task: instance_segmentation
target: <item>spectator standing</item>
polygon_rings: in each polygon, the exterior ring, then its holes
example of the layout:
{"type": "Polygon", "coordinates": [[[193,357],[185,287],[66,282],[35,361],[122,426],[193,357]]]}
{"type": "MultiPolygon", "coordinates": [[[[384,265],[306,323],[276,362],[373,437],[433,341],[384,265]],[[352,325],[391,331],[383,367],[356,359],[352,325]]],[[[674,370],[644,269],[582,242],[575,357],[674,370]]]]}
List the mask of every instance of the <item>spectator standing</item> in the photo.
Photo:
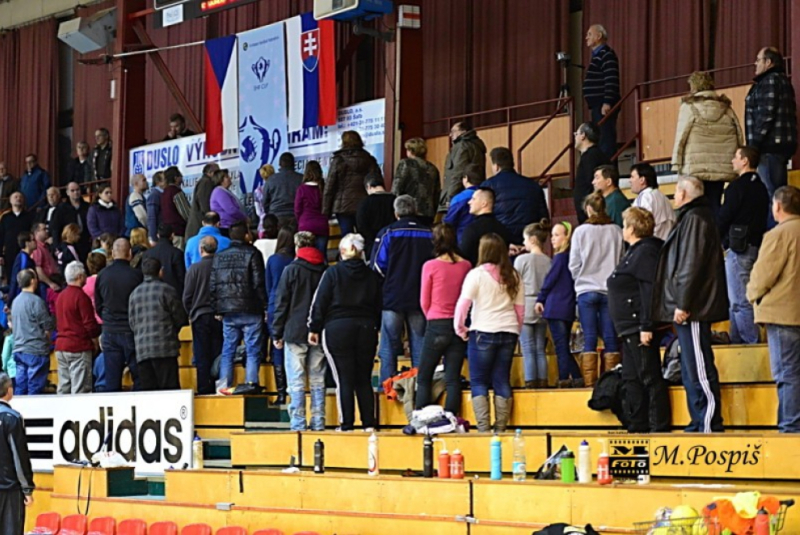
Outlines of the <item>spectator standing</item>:
{"type": "Polygon", "coordinates": [[[0,162],[0,211],[6,211],[11,208],[10,201],[10,197],[14,192],[19,191],[19,181],[7,172],[7,167],[5,162],[0,162]]]}
{"type": "Polygon", "coordinates": [[[264,191],[265,185],[269,178],[275,174],[275,168],[270,164],[263,164],[259,170],[259,174],[263,182],[257,186],[253,192],[253,203],[258,220],[258,236],[261,237],[263,232],[263,223],[266,215],[264,207],[264,191]]]}
{"type": "Polygon", "coordinates": [[[25,522],[25,508],[34,504],[33,493],[35,488],[23,417],[8,404],[15,393],[15,389],[9,376],[3,373],[0,377],[0,428],[2,435],[0,442],[0,464],[4,467],[1,482],[3,489],[0,493],[0,523],[5,533],[15,535],[23,533],[25,522]]]}
{"type": "Polygon", "coordinates": [[[301,185],[296,191],[296,195],[294,199],[294,213],[297,223],[297,230],[311,232],[315,237],[315,244],[327,259],[327,248],[329,236],[329,219],[322,211],[322,202],[324,194],[324,184],[321,167],[317,161],[313,160],[306,163],[301,185]]]}
{"type": "Polygon", "coordinates": [[[433,259],[426,262],[422,268],[420,305],[427,321],[418,370],[415,408],[419,410],[435,402],[432,391],[433,376],[440,361],[444,359],[446,390],[445,410],[455,415],[460,415],[462,394],[461,373],[466,352],[466,343],[456,332],[454,326],[455,309],[464,280],[472,266],[467,260],[458,255],[455,228],[447,224],[437,224],[433,229],[433,259]]]}
{"type": "Polygon", "coordinates": [[[220,224],[220,216],[215,212],[209,211],[204,216],[202,221],[203,225],[195,236],[188,240],[184,256],[186,269],[188,270],[190,266],[200,261],[202,257],[202,253],[200,249],[200,244],[203,238],[209,236],[214,237],[216,244],[216,248],[215,252],[221,252],[228,248],[230,244],[230,239],[222,235],[219,228],[220,224]]]}
{"type": "Polygon", "coordinates": [[[414,198],[417,205],[419,221],[428,226],[432,225],[437,211],[441,190],[441,183],[438,169],[430,162],[426,160],[427,148],[424,138],[412,138],[405,142],[406,157],[399,162],[395,173],[392,185],[392,193],[396,196],[407,194],[414,198]]]}
{"type": "Polygon", "coordinates": [[[155,246],[149,249],[143,254],[142,261],[147,258],[156,258],[159,262],[162,273],[159,279],[175,288],[179,295],[183,295],[186,272],[185,262],[182,251],[173,245],[173,229],[165,224],[159,227],[158,232],[158,240],[155,246]]]}
{"type": "Polygon", "coordinates": [[[18,283],[18,274],[25,269],[32,269],[36,274],[36,264],[32,258],[32,254],[36,251],[37,243],[33,232],[27,231],[23,231],[19,233],[17,240],[19,252],[12,266],[9,276],[9,289],[7,297],[7,306],[10,308],[14,300],[23,289],[18,283]]]}
{"type": "Polygon", "coordinates": [[[382,173],[377,161],[372,155],[363,148],[363,142],[359,133],[355,131],[345,131],[342,135],[342,148],[334,153],[330,166],[323,199],[323,213],[329,216],[336,216],[342,236],[352,233],[355,229],[357,208],[367,194],[364,188],[367,179],[376,176],[382,178],[382,173]]]}
{"type": "Polygon", "coordinates": [[[9,318],[7,318],[8,324],[8,328],[4,333],[4,338],[2,348],[2,371],[6,373],[12,380],[12,385],[13,387],[16,375],[16,366],[13,355],[13,347],[14,343],[13,338],[13,321],[9,318]]]}
{"type": "Polygon", "coordinates": [[[149,238],[152,244],[155,244],[157,240],[157,232],[158,226],[162,223],[161,208],[161,198],[166,185],[164,172],[159,171],[154,174],[152,179],[153,185],[147,198],[146,203],[146,209],[148,220],[147,226],[149,238]]]}
{"type": "Polygon", "coordinates": [[[211,195],[210,202],[211,210],[220,215],[220,226],[222,235],[227,237],[231,227],[238,223],[246,223],[247,216],[243,209],[239,200],[234,193],[229,190],[233,183],[228,169],[221,169],[215,173],[214,178],[215,187],[211,195]]]}
{"type": "Polygon", "coordinates": [[[216,315],[223,317],[223,344],[220,371],[220,379],[225,379],[228,388],[233,387],[233,358],[237,347],[244,337],[246,350],[245,379],[248,387],[244,392],[257,393],[261,388],[259,384],[259,366],[262,358],[264,329],[263,321],[266,308],[265,263],[260,251],[246,241],[248,233],[246,224],[242,221],[234,224],[230,230],[231,246],[214,257],[210,287],[211,303],[216,315]]]}
{"type": "Polygon", "coordinates": [[[378,341],[378,330],[381,319],[381,283],[379,277],[366,266],[363,256],[364,240],[359,234],[347,234],[340,242],[339,253],[342,260],[325,271],[312,300],[308,325],[309,330],[308,341],[311,346],[322,346],[336,384],[337,404],[339,408],[339,431],[350,431],[354,430],[355,410],[355,397],[357,397],[362,426],[365,431],[373,431],[376,424],[373,390],[371,380],[375,352],[378,341]]]}
{"type": "Polygon", "coordinates": [[[137,228],[147,228],[147,217],[146,204],[144,195],[149,188],[146,178],[141,174],[136,174],[132,179],[132,190],[127,199],[125,206],[125,236],[130,237],[131,231],[137,228]]]}
{"type": "Polygon", "coordinates": [[[277,245],[277,239],[279,230],[277,217],[269,213],[264,219],[264,227],[263,236],[257,240],[252,244],[261,252],[265,265],[269,258],[274,253],[277,245]]]}
{"type": "Polygon", "coordinates": [[[576,229],[572,237],[569,264],[569,268],[575,283],[580,322],[584,335],[584,347],[580,359],[580,366],[586,387],[594,386],[598,376],[599,366],[597,343],[599,334],[604,343],[603,362],[603,371],[609,371],[622,361],[616,332],[609,313],[607,279],[613,272],[623,255],[623,242],[621,229],[615,225],[607,214],[602,194],[596,192],[585,199],[584,208],[588,216],[587,222],[576,229]]]}
{"type": "Polygon", "coordinates": [[[298,189],[303,181],[303,175],[295,171],[295,163],[294,156],[288,152],[284,152],[279,159],[279,171],[269,178],[264,185],[263,204],[265,214],[274,214],[278,219],[280,228],[284,226],[295,218],[296,197],[298,189]]]}
{"type": "Polygon", "coordinates": [[[600,139],[600,129],[594,122],[585,122],[574,132],[575,142],[575,149],[581,154],[575,174],[573,197],[579,224],[583,224],[588,219],[583,209],[583,203],[586,197],[594,191],[593,184],[595,170],[600,166],[610,164],[609,156],[598,146],[600,139]]]}
{"type": "Polygon", "coordinates": [[[89,155],[90,149],[88,143],[84,141],[79,141],[76,146],[76,157],[70,161],[68,173],[68,181],[82,184],[94,181],[94,172],[92,160],[89,155]]]}
{"type": "Polygon", "coordinates": [[[456,230],[457,240],[460,242],[464,231],[468,225],[474,221],[474,217],[470,212],[469,201],[485,180],[485,168],[481,167],[476,164],[470,164],[465,168],[462,180],[462,185],[465,189],[450,199],[450,204],[443,221],[453,226],[456,230]]]}
{"type": "Polygon", "coordinates": [[[512,407],[512,395],[510,381],[512,359],[524,317],[524,292],[521,279],[509,260],[507,247],[502,238],[493,233],[481,238],[478,264],[466,277],[456,306],[454,322],[456,333],[468,342],[468,354],[473,408],[479,433],[491,431],[488,391],[490,386],[494,391],[495,432],[500,433],[506,430],[512,407]],[[471,307],[469,332],[465,321],[471,307]]]}
{"type": "Polygon", "coordinates": [[[30,230],[33,223],[33,215],[25,210],[25,201],[22,192],[16,192],[11,194],[10,200],[11,210],[7,212],[0,217],[0,249],[2,250],[3,262],[7,270],[12,266],[20,250],[18,243],[18,237],[21,232],[30,230]]]}
{"type": "Polygon", "coordinates": [[[755,321],[766,326],[773,380],[777,383],[778,401],[778,428],[781,433],[800,433],[800,376],[798,365],[800,357],[800,310],[798,306],[796,281],[800,268],[800,190],[791,186],[785,186],[777,189],[772,202],[772,213],[777,226],[765,235],[747,287],[747,297],[755,308],[755,321]]]}
{"type": "Polygon", "coordinates": [[[142,390],[138,373],[135,342],[129,321],[129,299],[134,290],[143,280],[143,274],[130,266],[131,254],[130,244],[125,238],[119,238],[113,243],[112,263],[100,271],[96,281],[94,298],[95,308],[102,321],[101,345],[103,350],[105,369],[105,392],[117,392],[121,390],[123,373],[125,366],[129,367],[132,376],[135,390],[142,390]]]}
{"type": "Polygon", "coordinates": [[[463,187],[462,180],[468,165],[474,164],[485,170],[487,149],[483,141],[478,137],[477,133],[467,121],[461,121],[452,126],[449,135],[452,144],[445,161],[444,168],[444,185],[439,204],[439,212],[448,212],[452,198],[462,191],[463,187]]]}
{"type": "Polygon", "coordinates": [[[184,307],[188,314],[191,323],[193,346],[193,352],[197,374],[197,394],[202,395],[209,395],[215,393],[214,383],[211,372],[214,360],[220,355],[222,347],[222,323],[216,318],[211,304],[210,283],[214,256],[217,251],[217,239],[213,236],[208,235],[200,238],[198,247],[201,258],[199,262],[192,264],[187,273],[183,296],[184,307]]]}
{"type": "Polygon", "coordinates": [[[591,121],[599,126],[600,134],[599,147],[610,160],[617,151],[617,139],[616,124],[618,117],[618,110],[611,114],[611,110],[620,100],[620,73],[618,57],[608,44],[608,33],[602,25],[596,24],[589,27],[585,39],[587,47],[591,49],[589,64],[586,70],[583,85],[583,95],[591,113],[591,121]]]}
{"type": "Polygon", "coordinates": [[[634,207],[645,209],[653,215],[655,224],[654,236],[665,241],[675,223],[675,212],[669,200],[659,189],[656,172],[650,164],[644,163],[638,163],[631,166],[630,190],[637,195],[633,203],[634,207]]]}
{"type": "Polygon", "coordinates": [[[381,230],[395,221],[394,208],[395,195],[385,190],[383,178],[379,176],[371,176],[366,181],[366,189],[368,196],[359,203],[356,219],[356,225],[365,242],[365,251],[366,258],[370,258],[376,237],[381,230]]]}
{"type": "Polygon", "coordinates": [[[87,279],[85,268],[80,262],[72,261],[65,270],[66,287],[60,294],[56,303],[56,323],[58,327],[55,348],[58,367],[58,394],[67,394],[90,393],[92,389],[92,357],[100,332],[100,327],[96,321],[94,309],[91,300],[82,289],[87,279]]]}
{"type": "Polygon", "coordinates": [[[55,291],[60,290],[60,286],[51,279],[54,275],[59,274],[59,270],[57,262],[51,252],[48,244],[49,236],[47,229],[44,223],[36,223],[33,227],[33,233],[36,244],[36,249],[31,254],[31,259],[33,260],[39,281],[45,284],[55,291]]]}
{"type": "Polygon", "coordinates": [[[412,364],[415,369],[419,365],[426,324],[420,305],[421,273],[423,264],[433,257],[432,234],[430,228],[420,223],[416,217],[417,210],[414,199],[407,194],[396,198],[394,205],[397,221],[383,229],[377,237],[371,261],[372,268],[383,277],[383,305],[379,354],[381,362],[380,384],[397,373],[397,356],[403,354],[403,332],[407,331],[410,344],[412,364]]]}
{"type": "Polygon", "coordinates": [[[470,213],[475,219],[465,229],[459,242],[461,254],[473,265],[477,264],[480,239],[485,235],[492,233],[499,235],[506,243],[507,247],[512,243],[512,237],[510,232],[494,215],[495,194],[493,190],[486,188],[479,188],[468,201],[470,213]]]}
{"type": "Polygon", "coordinates": [[[494,211],[495,217],[510,231],[512,243],[519,245],[523,243],[523,229],[529,224],[550,218],[543,190],[537,180],[525,177],[517,173],[514,169],[514,159],[509,148],[493,148],[490,154],[494,176],[486,181],[482,187],[494,190],[495,196],[494,211]]]}
{"type": "Polygon", "coordinates": [[[125,220],[121,211],[113,199],[112,191],[110,186],[102,186],[98,191],[94,202],[89,209],[87,217],[90,235],[94,239],[98,238],[101,234],[106,233],[119,236],[125,233],[125,220]]]}
{"type": "Polygon", "coordinates": [[[92,153],[92,165],[94,172],[94,180],[97,181],[109,179],[112,177],[112,149],[110,141],[110,135],[107,128],[98,128],[94,134],[96,145],[92,153]]]}
{"type": "Polygon", "coordinates": [[[310,429],[314,431],[325,431],[325,373],[327,367],[322,347],[308,343],[308,313],[327,264],[326,259],[316,246],[314,234],[301,230],[293,237],[298,257],[287,266],[282,275],[274,299],[274,316],[271,330],[274,347],[285,350],[285,367],[290,399],[289,412],[291,430],[304,431],[309,427],[306,418],[305,385],[308,378],[311,412],[310,429]]]}
{"type": "MultiPolygon", "coordinates": [[[[285,269],[295,259],[294,232],[291,227],[283,227],[278,231],[277,243],[275,253],[271,255],[267,261],[265,274],[267,297],[267,324],[269,335],[273,337],[273,325],[276,309],[277,292],[281,277],[285,269]]],[[[285,361],[284,349],[273,344],[271,348],[271,358],[278,394],[274,404],[281,405],[286,403],[287,382],[284,365],[285,361]]]]}
{"type": "Polygon", "coordinates": [[[66,271],[66,267],[71,263],[75,261],[82,263],[84,259],[81,259],[76,247],[80,239],[80,230],[76,224],[70,224],[65,227],[61,237],[60,243],[55,248],[55,259],[60,273],[63,277],[66,271]]]}
{"type": "Polygon", "coordinates": [[[203,167],[202,174],[200,178],[195,184],[192,196],[191,207],[185,235],[187,241],[198,234],[201,227],[204,216],[211,211],[210,199],[215,186],[213,176],[220,169],[217,163],[212,162],[207,164],[203,167]]]}
{"type": "Polygon", "coordinates": [[[84,293],[90,298],[98,325],[102,326],[102,320],[97,311],[95,304],[95,299],[97,276],[107,265],[107,259],[105,255],[97,253],[89,253],[86,263],[89,276],[87,278],[83,288],[84,293]]]}
{"type": "Polygon", "coordinates": [[[39,283],[34,270],[22,269],[17,276],[17,282],[21,290],[11,306],[11,314],[14,327],[14,357],[16,368],[15,390],[20,395],[37,395],[43,393],[49,371],[50,337],[54,327],[53,319],[43,299],[37,295],[39,283]]]}
{"type": "MultiPolygon", "coordinates": [[[[748,145],[758,149],[761,155],[758,173],[767,188],[770,198],[779,187],[787,185],[788,176],[787,163],[797,151],[797,120],[795,92],[790,79],[786,74],[784,58],[778,50],[772,47],[766,47],[758,52],[755,64],[756,74],[753,85],[749,91],[745,101],[746,140],[748,145]]],[[[770,228],[775,225],[770,213],[770,228]]]]}
{"type": "Polygon", "coordinates": [[[759,342],[759,330],[755,323],[753,307],[747,298],[746,291],[750,278],[751,272],[756,261],[767,225],[767,215],[770,203],[766,187],[761,180],[756,171],[759,161],[759,152],[751,147],[741,147],[736,150],[732,162],[733,168],[739,177],[728,185],[718,219],[719,232],[724,247],[727,251],[725,258],[727,289],[729,302],[730,334],[731,344],[755,344],[759,342]]]}
{"type": "Polygon", "coordinates": [[[61,202],[61,195],[57,187],[51,187],[47,189],[46,196],[46,204],[38,210],[34,220],[36,222],[41,222],[45,224],[48,230],[54,213],[61,202]]]}
{"type": "Polygon", "coordinates": [[[91,205],[83,199],[79,184],[75,182],[70,182],[67,186],[67,202],[61,203],[53,215],[50,225],[50,231],[55,246],[58,246],[65,227],[70,224],[76,224],[80,230],[80,240],[78,241],[77,250],[81,259],[85,259],[91,249],[91,238],[88,223],[88,212],[91,205]]]}
{"type": "Polygon", "coordinates": [[[51,186],[51,180],[48,172],[39,166],[38,157],[34,154],[28,154],[25,158],[26,169],[21,176],[20,186],[20,190],[23,194],[29,208],[41,208],[45,201],[46,190],[51,186]]]}
{"type": "Polygon", "coordinates": [[[564,221],[554,225],[551,232],[551,243],[554,253],[551,267],[544,280],[537,297],[535,312],[541,315],[547,321],[557,358],[559,380],[558,388],[581,387],[585,386],[581,371],[572,355],[570,347],[570,337],[575,319],[576,299],[574,280],[569,268],[570,242],[572,232],[571,223],[564,221]]]}
{"type": "Polygon", "coordinates": [[[619,189],[619,175],[615,166],[611,165],[604,165],[595,170],[593,184],[594,190],[603,195],[606,212],[614,224],[622,228],[623,223],[622,218],[622,213],[630,206],[630,202],[619,189]]]}
{"type": "Polygon", "coordinates": [[[137,361],[142,389],[146,391],[159,390],[180,390],[178,366],[178,357],[180,353],[179,333],[183,326],[188,325],[188,318],[182,304],[180,294],[170,285],[160,280],[161,269],[160,262],[155,258],[144,258],[142,262],[143,282],[131,294],[129,304],[129,322],[134,335],[137,361]]]}
{"type": "Polygon", "coordinates": [[[132,258],[131,261],[131,267],[141,271],[141,261],[146,251],[149,250],[149,242],[146,229],[141,228],[131,230],[130,242],[132,258]]]}
{"type": "Polygon", "coordinates": [[[540,314],[536,313],[535,306],[545,278],[551,267],[551,259],[543,251],[551,230],[548,220],[529,225],[523,230],[525,254],[519,255],[513,264],[523,283],[525,299],[525,315],[520,335],[520,344],[523,355],[525,384],[526,388],[546,388],[548,384],[548,365],[546,351],[546,335],[547,327],[540,314]]]}
{"type": "Polygon", "coordinates": [[[623,340],[625,357],[621,366],[627,401],[624,405],[627,409],[629,422],[626,430],[631,433],[670,432],[671,426],[670,402],[667,385],[662,375],[660,347],[665,325],[652,322],[651,315],[654,277],[663,241],[653,236],[655,221],[652,214],[646,210],[634,207],[624,212],[623,238],[630,246],[621,261],[607,281],[608,291],[609,311],[617,332],[623,340]]]}
{"type": "Polygon", "coordinates": [[[711,324],[728,319],[728,303],[722,245],[710,204],[703,194],[703,182],[693,177],[680,177],[674,199],[678,212],[676,226],[662,248],[654,284],[653,321],[673,322],[678,335],[681,351],[681,377],[686,390],[688,410],[691,420],[686,432],[723,432],[720,399],[720,386],[711,343],[711,324]]]}
{"type": "Polygon", "coordinates": [[[160,213],[163,224],[171,226],[173,230],[173,242],[176,247],[182,250],[185,248],[185,236],[186,224],[190,215],[190,206],[188,200],[181,188],[183,180],[183,177],[178,168],[173,166],[169,168],[165,171],[165,179],[166,185],[160,199],[161,205],[161,209],[160,213]]]}
{"type": "Polygon", "coordinates": [[[179,113],[175,113],[170,116],[168,132],[163,141],[171,141],[173,140],[196,135],[197,133],[187,128],[185,117],[179,113]]]}

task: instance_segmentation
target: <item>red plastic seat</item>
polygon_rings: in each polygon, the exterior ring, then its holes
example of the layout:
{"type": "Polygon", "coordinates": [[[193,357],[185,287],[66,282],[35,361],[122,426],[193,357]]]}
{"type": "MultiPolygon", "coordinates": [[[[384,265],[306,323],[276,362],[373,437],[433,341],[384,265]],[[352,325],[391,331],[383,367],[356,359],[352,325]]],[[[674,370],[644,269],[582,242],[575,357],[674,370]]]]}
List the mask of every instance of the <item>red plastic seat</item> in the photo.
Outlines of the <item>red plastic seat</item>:
{"type": "Polygon", "coordinates": [[[37,516],[35,527],[31,533],[46,533],[57,534],[60,528],[61,518],[60,514],[56,512],[50,512],[46,513],[42,513],[37,516]]]}
{"type": "Polygon", "coordinates": [[[87,529],[87,519],[85,515],[79,514],[65,516],[62,520],[61,529],[58,535],[86,535],[87,529]]]}
{"type": "Polygon", "coordinates": [[[186,525],[181,531],[181,535],[212,535],[212,529],[209,525],[200,523],[186,525]]]}
{"type": "Polygon", "coordinates": [[[87,535],[115,535],[116,531],[116,520],[112,517],[99,517],[90,521],[88,530],[89,534],[87,535]]]}
{"type": "Polygon", "coordinates": [[[284,535],[284,532],[280,530],[275,528],[270,528],[272,529],[259,530],[252,534],[254,535],[284,535]]]}
{"type": "Polygon", "coordinates": [[[177,526],[174,522],[168,521],[161,522],[157,522],[151,525],[148,530],[148,535],[177,535],[178,530],[177,526]]]}
{"type": "Polygon", "coordinates": [[[237,526],[227,526],[229,527],[224,527],[217,530],[216,535],[247,535],[247,529],[237,526]]]}
{"type": "Polygon", "coordinates": [[[140,519],[128,519],[120,522],[120,523],[117,529],[117,535],[146,535],[147,531],[147,526],[146,522],[140,519]]]}

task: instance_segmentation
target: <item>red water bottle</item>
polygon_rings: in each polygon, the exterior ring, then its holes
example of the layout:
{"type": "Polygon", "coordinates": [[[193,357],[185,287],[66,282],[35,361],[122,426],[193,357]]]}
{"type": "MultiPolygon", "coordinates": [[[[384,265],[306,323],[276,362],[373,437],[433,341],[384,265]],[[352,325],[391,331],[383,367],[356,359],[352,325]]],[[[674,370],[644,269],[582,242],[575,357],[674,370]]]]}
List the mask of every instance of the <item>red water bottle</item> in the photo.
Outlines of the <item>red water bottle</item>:
{"type": "Polygon", "coordinates": [[[610,461],[607,449],[607,443],[603,441],[603,450],[599,456],[597,468],[597,482],[601,485],[607,485],[612,483],[613,479],[610,473],[610,461]]]}
{"type": "Polygon", "coordinates": [[[456,449],[450,457],[450,479],[464,479],[464,458],[460,451],[461,450],[456,449]]]}
{"type": "Polygon", "coordinates": [[[441,449],[438,459],[438,477],[444,479],[449,479],[451,476],[451,456],[446,449],[441,449]]]}
{"type": "Polygon", "coordinates": [[[762,507],[758,512],[755,520],[754,527],[754,535],[770,535],[770,516],[768,512],[762,507]]]}

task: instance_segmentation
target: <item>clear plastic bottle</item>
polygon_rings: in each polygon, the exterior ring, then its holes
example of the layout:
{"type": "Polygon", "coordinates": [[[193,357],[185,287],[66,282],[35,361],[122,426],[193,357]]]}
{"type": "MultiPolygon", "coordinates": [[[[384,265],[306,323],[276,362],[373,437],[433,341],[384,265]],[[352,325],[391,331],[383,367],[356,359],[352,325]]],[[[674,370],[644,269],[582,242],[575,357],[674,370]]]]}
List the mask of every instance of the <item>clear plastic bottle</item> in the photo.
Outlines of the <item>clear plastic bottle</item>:
{"type": "Polygon", "coordinates": [[[526,477],[526,465],[525,440],[520,429],[517,429],[513,442],[513,450],[512,465],[513,479],[516,481],[525,481],[526,477]]]}
{"type": "Polygon", "coordinates": [[[592,483],[592,478],[591,453],[591,448],[587,440],[583,440],[579,446],[578,455],[578,479],[579,483],[592,483]]]}

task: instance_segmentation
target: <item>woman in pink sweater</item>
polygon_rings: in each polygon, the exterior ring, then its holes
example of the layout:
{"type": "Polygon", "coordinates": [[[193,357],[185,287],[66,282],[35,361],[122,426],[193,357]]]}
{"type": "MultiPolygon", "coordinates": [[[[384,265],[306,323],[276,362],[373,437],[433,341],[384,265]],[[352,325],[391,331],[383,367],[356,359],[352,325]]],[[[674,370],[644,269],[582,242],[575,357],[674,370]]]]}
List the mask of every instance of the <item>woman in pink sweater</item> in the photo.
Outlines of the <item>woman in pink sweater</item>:
{"type": "Polygon", "coordinates": [[[457,254],[457,241],[455,227],[442,223],[433,228],[434,259],[426,262],[422,269],[421,294],[421,306],[427,322],[420,362],[418,368],[415,408],[421,409],[435,401],[432,397],[432,380],[435,369],[444,356],[447,395],[445,409],[454,414],[459,414],[461,402],[461,371],[466,351],[466,342],[455,333],[453,323],[456,303],[460,294],[463,282],[472,265],[457,254]]]}

